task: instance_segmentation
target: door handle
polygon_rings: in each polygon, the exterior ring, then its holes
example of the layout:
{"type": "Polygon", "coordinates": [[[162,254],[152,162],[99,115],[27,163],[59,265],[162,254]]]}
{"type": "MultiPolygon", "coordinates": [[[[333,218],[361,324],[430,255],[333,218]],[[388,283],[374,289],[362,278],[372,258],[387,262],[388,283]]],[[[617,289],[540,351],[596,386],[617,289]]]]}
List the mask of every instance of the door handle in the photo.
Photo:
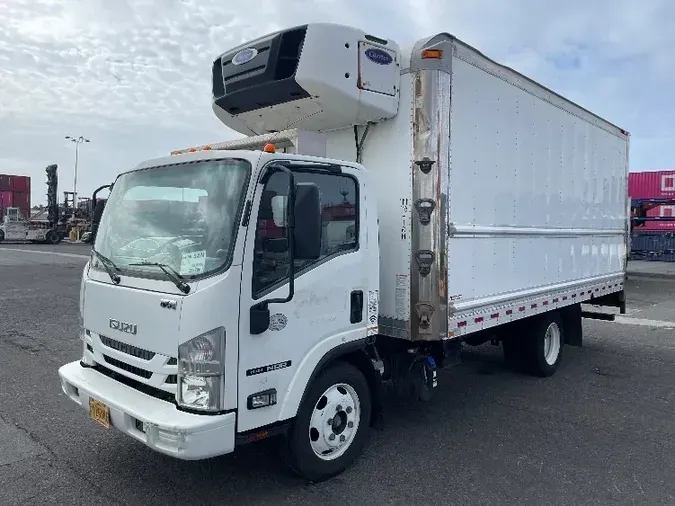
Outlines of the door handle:
{"type": "Polygon", "coordinates": [[[363,290],[356,290],[351,292],[350,301],[350,322],[353,324],[362,322],[363,318],[363,290]]]}

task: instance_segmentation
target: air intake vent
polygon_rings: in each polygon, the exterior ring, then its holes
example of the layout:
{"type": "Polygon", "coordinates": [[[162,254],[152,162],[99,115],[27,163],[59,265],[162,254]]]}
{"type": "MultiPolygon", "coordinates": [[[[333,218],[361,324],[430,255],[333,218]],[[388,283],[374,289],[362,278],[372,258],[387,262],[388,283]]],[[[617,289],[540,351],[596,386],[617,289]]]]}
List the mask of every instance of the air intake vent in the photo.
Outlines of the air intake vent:
{"type": "Polygon", "coordinates": [[[143,378],[148,379],[152,376],[152,372],[147,370],[136,367],[121,361],[108,356],[104,354],[103,356],[105,361],[109,364],[117,368],[143,378]]]}
{"type": "Polygon", "coordinates": [[[132,345],[118,341],[99,334],[99,338],[102,344],[107,347],[143,360],[149,361],[155,356],[154,352],[142,349],[132,345]]]}
{"type": "Polygon", "coordinates": [[[300,58],[300,54],[305,35],[306,29],[301,29],[288,32],[285,32],[282,36],[275,72],[274,80],[281,80],[290,78],[295,74],[300,58]]]}
{"type": "Polygon", "coordinates": [[[223,80],[222,65],[222,59],[218,58],[213,62],[212,77],[213,88],[212,91],[214,97],[220,97],[224,95],[225,89],[223,80]]]}

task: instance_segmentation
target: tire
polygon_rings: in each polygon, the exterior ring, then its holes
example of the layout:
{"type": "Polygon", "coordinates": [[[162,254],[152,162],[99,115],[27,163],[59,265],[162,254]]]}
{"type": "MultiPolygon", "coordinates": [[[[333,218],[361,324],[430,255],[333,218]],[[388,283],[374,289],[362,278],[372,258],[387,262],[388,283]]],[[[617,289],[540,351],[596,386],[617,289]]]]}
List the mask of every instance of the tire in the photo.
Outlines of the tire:
{"type": "Polygon", "coordinates": [[[360,454],[368,439],[372,405],[370,388],[364,375],[355,367],[350,364],[339,361],[329,366],[316,378],[309,388],[286,439],[285,454],[288,465],[295,474],[311,482],[321,482],[342,472],[352,464],[360,454]],[[324,456],[318,455],[323,450],[331,453],[324,456]]]}
{"type": "Polygon", "coordinates": [[[55,231],[54,230],[50,230],[46,235],[45,239],[48,244],[50,244],[55,245],[60,243],[61,242],[59,234],[55,231]]]}
{"type": "Polygon", "coordinates": [[[4,236],[4,231],[0,230],[0,243],[4,241],[5,235],[4,236]]]}
{"type": "Polygon", "coordinates": [[[558,312],[551,312],[534,318],[529,322],[523,344],[523,360],[526,371],[533,376],[544,377],[552,376],[556,371],[562,359],[564,344],[564,338],[562,321],[558,312]]]}

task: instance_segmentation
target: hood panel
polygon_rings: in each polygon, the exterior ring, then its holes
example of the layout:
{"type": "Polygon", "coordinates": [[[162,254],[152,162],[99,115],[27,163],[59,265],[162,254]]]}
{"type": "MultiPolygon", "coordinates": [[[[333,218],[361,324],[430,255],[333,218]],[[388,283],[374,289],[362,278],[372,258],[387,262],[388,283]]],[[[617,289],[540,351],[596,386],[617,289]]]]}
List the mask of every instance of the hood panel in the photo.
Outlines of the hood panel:
{"type": "Polygon", "coordinates": [[[83,306],[84,327],[91,332],[128,345],[170,357],[176,357],[179,337],[182,302],[182,297],[150,291],[144,291],[90,280],[86,280],[86,295],[83,306]]]}

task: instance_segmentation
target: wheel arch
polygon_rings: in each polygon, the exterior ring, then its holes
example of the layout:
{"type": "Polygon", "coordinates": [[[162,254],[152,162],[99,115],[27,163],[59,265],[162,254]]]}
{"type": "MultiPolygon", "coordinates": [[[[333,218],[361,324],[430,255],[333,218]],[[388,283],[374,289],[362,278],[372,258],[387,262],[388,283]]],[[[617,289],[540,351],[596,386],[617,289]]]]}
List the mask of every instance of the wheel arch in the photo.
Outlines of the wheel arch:
{"type": "Polygon", "coordinates": [[[299,403],[294,410],[293,417],[297,413],[297,409],[303,404],[308,393],[309,388],[320,374],[328,367],[336,362],[340,361],[348,363],[356,368],[364,375],[369,386],[372,397],[372,406],[370,424],[372,426],[380,416],[382,411],[382,383],[378,373],[373,366],[370,358],[366,350],[370,344],[368,338],[363,338],[350,342],[341,344],[327,351],[317,363],[304,386],[304,390],[299,403]]]}

